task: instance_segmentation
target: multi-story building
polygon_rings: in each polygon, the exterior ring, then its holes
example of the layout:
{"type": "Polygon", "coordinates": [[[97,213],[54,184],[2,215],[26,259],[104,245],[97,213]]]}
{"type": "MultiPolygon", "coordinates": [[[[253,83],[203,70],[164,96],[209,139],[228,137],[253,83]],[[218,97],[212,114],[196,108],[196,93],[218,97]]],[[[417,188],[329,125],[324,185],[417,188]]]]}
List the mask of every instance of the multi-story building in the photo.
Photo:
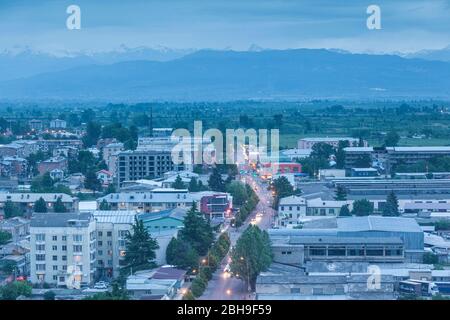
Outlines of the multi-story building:
{"type": "Polygon", "coordinates": [[[386,167],[389,170],[397,165],[403,164],[408,165],[414,164],[420,161],[428,160],[435,157],[450,156],[450,146],[431,146],[429,147],[386,147],[387,158],[387,162],[386,167]]]}
{"type": "Polygon", "coordinates": [[[55,119],[50,121],[50,129],[65,129],[67,126],[67,122],[64,120],[59,119],[55,119]]]}
{"type": "Polygon", "coordinates": [[[158,188],[148,192],[139,192],[113,193],[97,199],[98,208],[104,199],[110,206],[111,210],[135,210],[139,212],[154,212],[177,208],[189,208],[192,206],[192,202],[195,200],[191,193],[187,190],[171,189],[166,188],[162,189],[158,188]]]}
{"type": "MultiPolygon", "coordinates": [[[[349,141],[351,147],[352,146],[358,146],[359,142],[360,142],[359,139],[354,138],[350,137],[313,137],[309,138],[303,138],[299,140],[298,141],[298,149],[312,149],[313,146],[318,143],[325,143],[330,145],[334,147],[338,147],[340,141],[349,141]]],[[[367,141],[363,140],[364,147],[367,147],[368,144],[367,141]]]]}
{"type": "Polygon", "coordinates": [[[158,151],[136,150],[134,151],[123,151],[118,154],[117,169],[118,185],[120,188],[125,181],[133,181],[147,178],[152,179],[161,177],[166,171],[177,171],[184,170],[184,164],[175,164],[172,160],[171,151],[158,151]]]}
{"type": "Polygon", "coordinates": [[[43,120],[33,119],[29,121],[28,124],[31,130],[38,131],[38,132],[43,130],[43,120]]]}
{"type": "Polygon", "coordinates": [[[45,201],[47,205],[48,211],[53,211],[54,203],[60,198],[62,202],[68,211],[77,211],[78,209],[79,202],[78,198],[70,196],[66,194],[62,193],[0,193],[0,211],[3,212],[6,202],[10,201],[16,206],[22,210],[27,214],[31,214],[34,210],[34,206],[35,202],[41,198],[45,201]]]}
{"type": "Polygon", "coordinates": [[[41,284],[46,283],[57,286],[63,286],[71,288],[75,288],[81,285],[88,285],[94,282],[96,269],[96,222],[91,213],[35,213],[32,218],[30,228],[31,246],[30,281],[35,284],[41,284]]]}
{"type": "Polygon", "coordinates": [[[14,143],[9,143],[11,144],[0,145],[0,157],[11,156],[23,157],[24,155],[24,148],[22,145],[14,143]]]}
{"type": "Polygon", "coordinates": [[[47,140],[43,139],[37,141],[40,150],[44,152],[48,152],[53,153],[53,150],[58,148],[69,147],[73,147],[77,149],[77,150],[81,149],[83,145],[82,140],[78,139],[51,139],[47,140]]]}
{"type": "Polygon", "coordinates": [[[119,153],[124,150],[124,144],[119,142],[114,142],[116,143],[111,143],[104,146],[102,150],[103,158],[103,159],[108,167],[108,170],[114,175],[116,175],[116,167],[118,156],[119,153]]]}
{"type": "Polygon", "coordinates": [[[38,164],[38,170],[40,174],[44,174],[51,171],[55,169],[58,169],[63,171],[67,171],[68,167],[68,162],[67,158],[60,156],[56,156],[40,162],[38,164]]]}
{"type": "Polygon", "coordinates": [[[134,223],[137,212],[135,211],[102,211],[93,211],[92,213],[96,221],[97,243],[97,262],[96,266],[98,278],[114,278],[119,275],[121,264],[121,260],[125,257],[126,241],[126,235],[132,231],[132,226],[134,223]]]}
{"type": "Polygon", "coordinates": [[[23,158],[15,156],[8,156],[0,158],[0,176],[3,177],[10,178],[14,177],[19,178],[23,178],[27,176],[27,172],[28,166],[27,160],[23,158]]]}

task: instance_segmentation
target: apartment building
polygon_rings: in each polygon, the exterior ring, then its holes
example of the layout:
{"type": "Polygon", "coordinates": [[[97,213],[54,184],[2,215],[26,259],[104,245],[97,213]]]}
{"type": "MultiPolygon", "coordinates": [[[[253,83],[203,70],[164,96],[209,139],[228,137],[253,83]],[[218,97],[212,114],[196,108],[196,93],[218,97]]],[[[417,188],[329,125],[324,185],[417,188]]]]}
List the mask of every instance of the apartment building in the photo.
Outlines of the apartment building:
{"type": "Polygon", "coordinates": [[[103,147],[102,151],[103,157],[103,159],[108,167],[108,171],[110,171],[114,176],[116,173],[116,165],[119,153],[124,150],[124,144],[120,142],[116,142],[114,143],[110,143],[103,147]]]}
{"type": "Polygon", "coordinates": [[[51,285],[60,286],[71,288],[76,288],[82,285],[89,285],[94,282],[96,267],[96,221],[91,213],[35,213],[32,217],[30,227],[31,255],[30,270],[30,281],[34,284],[40,284],[47,283],[51,285]]]}
{"type": "Polygon", "coordinates": [[[129,211],[102,211],[98,210],[92,212],[93,216],[96,221],[97,255],[96,266],[98,278],[115,278],[119,275],[121,263],[125,255],[126,243],[126,235],[132,232],[132,226],[134,223],[137,212],[133,210],[129,211]]]}
{"type": "MultiPolygon", "coordinates": [[[[318,143],[325,143],[330,145],[334,147],[338,147],[340,141],[349,141],[351,147],[352,146],[358,146],[359,142],[359,139],[354,138],[350,137],[312,137],[310,138],[303,138],[299,140],[298,141],[298,149],[312,149],[313,146],[318,143]]],[[[366,148],[368,144],[367,141],[363,140],[363,146],[366,148]]]]}
{"type": "Polygon", "coordinates": [[[67,171],[68,167],[68,162],[67,158],[60,156],[56,156],[40,162],[39,164],[38,162],[38,170],[40,174],[44,174],[51,171],[55,169],[58,169],[63,171],[67,171]]]}
{"type": "Polygon", "coordinates": [[[162,177],[165,172],[172,171],[179,171],[184,170],[184,165],[174,164],[170,151],[160,151],[137,150],[133,151],[123,151],[118,154],[117,170],[118,178],[118,186],[121,187],[125,181],[133,181],[146,178],[151,179],[162,177]]]}
{"type": "Polygon", "coordinates": [[[182,190],[169,188],[162,189],[158,188],[147,192],[139,192],[113,193],[97,199],[97,208],[104,199],[110,206],[111,210],[135,210],[139,212],[154,212],[177,208],[189,208],[192,206],[192,202],[196,200],[188,191],[187,189],[182,190]]]}
{"type": "Polygon", "coordinates": [[[3,212],[5,205],[7,201],[11,201],[15,205],[21,209],[27,214],[31,214],[34,210],[34,206],[35,202],[41,198],[46,202],[48,211],[53,211],[54,203],[60,198],[62,202],[68,211],[78,211],[79,199],[68,195],[63,193],[0,193],[0,212],[3,212]]]}

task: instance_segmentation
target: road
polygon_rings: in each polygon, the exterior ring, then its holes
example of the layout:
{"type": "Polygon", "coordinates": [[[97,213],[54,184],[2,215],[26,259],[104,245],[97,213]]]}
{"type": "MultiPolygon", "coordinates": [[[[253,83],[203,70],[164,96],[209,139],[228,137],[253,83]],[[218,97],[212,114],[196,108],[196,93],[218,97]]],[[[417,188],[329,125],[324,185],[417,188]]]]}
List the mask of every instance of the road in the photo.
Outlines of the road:
{"type": "MultiPolygon", "coordinates": [[[[250,184],[257,194],[260,200],[255,209],[249,216],[243,226],[239,228],[230,228],[229,234],[230,236],[231,244],[233,247],[242,233],[255,218],[255,223],[262,229],[266,229],[270,228],[273,222],[275,212],[271,207],[273,199],[271,192],[267,190],[267,185],[261,183],[260,178],[255,178],[249,175],[241,176],[241,181],[250,184]],[[261,218],[256,218],[256,213],[261,213],[263,214],[261,218]]],[[[245,300],[252,299],[252,295],[250,295],[245,287],[245,283],[239,279],[233,277],[229,277],[228,273],[223,272],[230,259],[227,255],[222,262],[221,265],[213,275],[212,279],[208,282],[208,286],[199,300],[245,300]]]]}

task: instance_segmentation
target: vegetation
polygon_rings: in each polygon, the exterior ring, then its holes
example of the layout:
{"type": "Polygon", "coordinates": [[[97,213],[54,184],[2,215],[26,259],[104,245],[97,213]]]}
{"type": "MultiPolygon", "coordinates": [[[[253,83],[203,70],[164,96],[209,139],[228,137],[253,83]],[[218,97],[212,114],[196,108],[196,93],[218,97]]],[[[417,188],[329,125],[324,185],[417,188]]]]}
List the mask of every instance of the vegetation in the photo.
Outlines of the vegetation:
{"type": "Polygon", "coordinates": [[[294,194],[294,190],[292,185],[290,183],[285,176],[282,176],[272,181],[272,184],[273,190],[275,193],[275,198],[273,206],[275,209],[279,207],[278,206],[280,199],[286,197],[290,196],[294,194]]]}
{"type": "Polygon", "coordinates": [[[28,282],[22,281],[14,281],[10,283],[9,283],[2,287],[0,287],[0,296],[2,300],[16,300],[19,296],[23,296],[27,297],[31,296],[32,291],[32,287],[28,282]]]}
{"type": "Polygon", "coordinates": [[[338,201],[343,201],[347,200],[347,192],[345,188],[341,185],[338,185],[338,186],[335,192],[335,196],[334,199],[338,201]]]}
{"type": "Polygon", "coordinates": [[[373,214],[374,210],[374,206],[373,203],[366,199],[360,199],[362,200],[358,200],[354,201],[353,206],[352,214],[358,216],[367,216],[373,214]]]}
{"type": "Polygon", "coordinates": [[[246,283],[247,287],[250,285],[252,291],[254,291],[256,283],[256,279],[259,273],[266,270],[270,265],[272,261],[272,253],[270,245],[270,240],[267,231],[261,231],[256,225],[249,225],[247,229],[242,234],[238,240],[231,254],[232,259],[231,270],[234,274],[238,274],[241,279],[246,283]]]}
{"type": "Polygon", "coordinates": [[[24,212],[11,201],[9,200],[5,202],[4,211],[5,218],[7,219],[18,216],[23,216],[24,212]]]}
{"type": "Polygon", "coordinates": [[[392,191],[388,194],[387,198],[386,203],[383,209],[382,214],[384,216],[399,216],[400,214],[398,208],[398,200],[394,192],[392,191]]]}
{"type": "Polygon", "coordinates": [[[351,216],[351,213],[349,209],[349,205],[343,205],[340,210],[339,215],[340,216],[344,217],[351,216]]]}
{"type": "Polygon", "coordinates": [[[35,200],[34,207],[34,212],[39,213],[46,213],[47,211],[47,204],[43,198],[41,196],[36,202],[35,200]]]}
{"type": "Polygon", "coordinates": [[[173,184],[172,182],[172,188],[177,189],[185,189],[186,187],[184,183],[179,175],[178,174],[175,180],[173,184]]]}
{"type": "Polygon", "coordinates": [[[126,251],[121,270],[122,274],[127,275],[133,272],[154,268],[156,265],[154,261],[156,257],[155,251],[159,248],[157,241],[151,237],[144,225],[142,220],[135,219],[135,223],[133,224],[131,233],[127,234],[126,239],[126,251]]]}

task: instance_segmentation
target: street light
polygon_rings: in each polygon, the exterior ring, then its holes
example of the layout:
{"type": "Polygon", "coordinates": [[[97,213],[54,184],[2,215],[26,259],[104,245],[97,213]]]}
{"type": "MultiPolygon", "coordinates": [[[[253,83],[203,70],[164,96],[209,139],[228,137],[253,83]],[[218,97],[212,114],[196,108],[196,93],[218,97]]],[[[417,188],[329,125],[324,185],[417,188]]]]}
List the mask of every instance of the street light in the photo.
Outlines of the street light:
{"type": "Polygon", "coordinates": [[[231,295],[232,293],[231,289],[227,289],[226,292],[227,295],[231,295]]]}

